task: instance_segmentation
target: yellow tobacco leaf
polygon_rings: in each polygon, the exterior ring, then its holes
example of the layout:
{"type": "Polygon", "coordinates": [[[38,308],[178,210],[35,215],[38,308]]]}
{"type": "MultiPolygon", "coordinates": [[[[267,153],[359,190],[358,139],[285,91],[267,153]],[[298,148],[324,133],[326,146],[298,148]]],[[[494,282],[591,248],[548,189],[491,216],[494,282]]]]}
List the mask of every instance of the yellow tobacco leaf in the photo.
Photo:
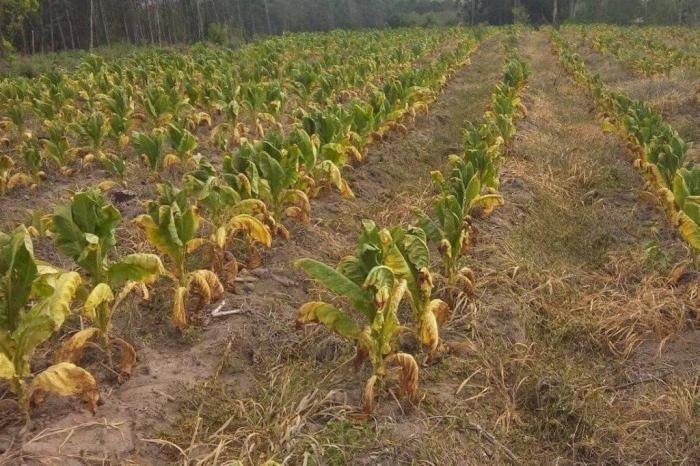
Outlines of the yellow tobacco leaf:
{"type": "Polygon", "coordinates": [[[83,314],[95,322],[96,318],[97,308],[103,304],[108,303],[114,300],[114,296],[110,287],[104,283],[99,283],[90,293],[85,302],[83,314]]]}
{"type": "Polygon", "coordinates": [[[74,334],[62,344],[56,356],[55,363],[68,362],[75,364],[79,362],[82,356],[85,345],[91,339],[100,332],[96,327],[92,327],[78,331],[74,334]]]}
{"type": "Polygon", "coordinates": [[[55,394],[59,396],[77,396],[87,403],[91,411],[95,413],[99,396],[99,391],[94,377],[87,371],[73,364],[66,362],[62,362],[51,366],[36,376],[32,381],[29,390],[31,401],[36,404],[43,402],[47,393],[55,394]]]}

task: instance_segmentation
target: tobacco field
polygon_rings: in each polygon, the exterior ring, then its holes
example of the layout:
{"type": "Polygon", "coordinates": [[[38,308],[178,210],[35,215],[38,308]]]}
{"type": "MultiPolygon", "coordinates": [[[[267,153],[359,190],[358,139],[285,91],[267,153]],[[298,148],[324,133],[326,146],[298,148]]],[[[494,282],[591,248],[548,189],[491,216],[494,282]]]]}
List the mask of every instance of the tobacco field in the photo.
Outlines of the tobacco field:
{"type": "Polygon", "coordinates": [[[0,464],[364,465],[597,464],[700,464],[700,260],[700,132],[700,31],[691,27],[570,25],[536,30],[525,26],[408,28],[283,34],[231,49],[210,45],[137,48],[117,58],[88,53],[79,61],[30,78],[12,74],[0,80],[0,464]]]}

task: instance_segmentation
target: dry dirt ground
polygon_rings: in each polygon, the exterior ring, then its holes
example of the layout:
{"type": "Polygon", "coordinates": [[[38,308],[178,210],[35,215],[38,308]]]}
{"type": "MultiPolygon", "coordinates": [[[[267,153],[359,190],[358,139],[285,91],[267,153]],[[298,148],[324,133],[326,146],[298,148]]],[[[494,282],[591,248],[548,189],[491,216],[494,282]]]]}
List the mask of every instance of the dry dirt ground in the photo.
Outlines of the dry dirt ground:
{"type": "Polygon", "coordinates": [[[21,443],[11,427],[0,425],[0,462],[40,464],[261,464],[270,459],[286,464],[423,465],[538,464],[695,464],[700,462],[700,385],[697,377],[700,342],[696,329],[700,277],[685,245],[655,206],[643,201],[644,186],[618,138],[603,133],[590,100],[563,71],[542,32],[521,36],[519,51],[534,71],[523,101],[530,111],[502,163],[501,190],[507,203],[478,224],[480,235],[469,260],[479,279],[475,301],[461,304],[441,333],[451,351],[420,369],[422,399],[414,406],[390,390],[381,393],[375,413],[368,420],[357,415],[360,389],[369,369],[355,373],[350,366],[354,348],[321,328],[294,329],[297,306],[319,295],[319,290],[291,266],[296,258],[309,256],[332,263],[353,250],[361,219],[370,218],[382,225],[410,222],[410,205],[424,205],[431,196],[429,170],[444,168],[447,154],[460,152],[465,121],[478,122],[487,107],[493,87],[500,80],[504,54],[502,37],[489,38],[472,56],[472,62],[456,74],[426,114],[404,135],[397,133],[370,149],[367,159],[346,173],[357,198],[351,201],[326,192],[312,204],[311,223],[293,226],[291,241],[277,244],[263,256],[264,268],[251,273],[236,294],[227,296],[224,309],[240,309],[237,315],[214,319],[207,310],[198,328],[183,336],[169,329],[157,295],[147,307],[136,307],[122,316],[119,325],[130,340],[137,342],[139,361],[133,377],[122,386],[108,384],[97,417],[81,412],[77,402],[53,400],[37,410],[37,426],[21,443]]]}

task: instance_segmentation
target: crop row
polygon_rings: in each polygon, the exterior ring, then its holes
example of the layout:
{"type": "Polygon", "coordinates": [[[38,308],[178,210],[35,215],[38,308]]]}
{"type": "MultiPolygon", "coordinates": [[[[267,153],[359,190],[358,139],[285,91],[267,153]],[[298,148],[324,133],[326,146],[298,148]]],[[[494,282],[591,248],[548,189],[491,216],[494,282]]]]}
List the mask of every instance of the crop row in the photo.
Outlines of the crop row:
{"type": "Polygon", "coordinates": [[[225,152],[238,147],[242,138],[263,138],[266,131],[287,131],[301,120],[333,119],[338,113],[356,111],[358,118],[381,118],[381,111],[388,112],[399,97],[423,79],[421,62],[431,62],[433,55],[447,58],[443,51],[461,55],[473,45],[470,33],[438,31],[425,34],[405,30],[386,32],[302,34],[272,39],[233,52],[196,47],[186,54],[169,51],[149,51],[108,64],[98,56],[87,57],[74,73],[52,72],[38,79],[14,78],[0,82],[0,106],[3,110],[0,139],[0,194],[19,185],[37,186],[45,176],[73,172],[97,162],[113,176],[121,180],[127,179],[128,161],[140,157],[155,176],[168,167],[190,170],[196,150],[225,152]]]}
{"type": "Polygon", "coordinates": [[[597,25],[592,27],[570,26],[566,29],[574,31],[590,41],[594,49],[614,56],[634,71],[644,75],[669,74],[676,68],[685,68],[700,72],[700,52],[685,47],[670,45],[665,42],[670,34],[674,36],[682,32],[684,28],[653,28],[623,28],[607,25],[597,25]]]}
{"type": "MultiPolygon", "coordinates": [[[[220,297],[226,288],[232,289],[243,256],[251,268],[260,261],[259,247],[269,247],[275,238],[290,236],[282,221],[286,218],[308,221],[311,200],[325,185],[333,185],[346,195],[353,195],[340,170],[369,144],[428,107],[450,76],[466,62],[477,41],[463,31],[453,45],[411,67],[404,67],[362,98],[330,104],[314,112],[303,112],[285,132],[281,127],[259,134],[259,139],[240,138],[233,152],[225,152],[221,169],[204,157],[192,157],[192,165],[182,164],[182,181],[158,183],[158,196],[147,203],[146,212],[134,219],[157,254],[118,254],[116,232],[122,220],[120,211],[107,201],[98,188],[75,193],[69,203],[58,207],[54,214],[36,220],[29,228],[21,226],[9,234],[0,234],[0,378],[8,379],[22,409],[28,415],[31,404],[40,402],[47,393],[82,396],[94,411],[99,395],[94,376],[77,365],[92,339],[99,344],[111,369],[114,348],[119,354],[119,380],[129,377],[136,355],[133,347],[114,333],[112,317],[129,296],[136,293],[147,299],[148,286],[159,280],[172,290],[172,319],[177,328],[187,328],[192,313],[220,297]],[[69,337],[55,350],[55,364],[32,378],[31,358],[37,347],[46,343],[70,315],[73,300],[89,325],[69,337]],[[34,257],[32,236],[49,235],[58,251],[75,264],[80,272],[64,272],[34,257]]],[[[136,143],[144,145],[142,154],[163,153],[158,137],[136,143]]],[[[160,134],[163,122],[152,119],[153,133],[160,134]]],[[[175,68],[180,63],[172,57],[175,68]]],[[[175,131],[171,125],[164,132],[175,131]]]]}
{"type": "Polygon", "coordinates": [[[391,366],[398,366],[400,389],[412,402],[418,398],[419,365],[413,355],[396,350],[395,339],[403,327],[398,316],[399,303],[406,299],[411,310],[412,328],[421,347],[426,349],[430,358],[440,349],[439,327],[449,319],[457,295],[473,297],[476,278],[472,270],[464,265],[475,231],[472,221],[473,216],[487,217],[503,200],[497,190],[499,185],[499,163],[515,131],[515,118],[525,110],[518,97],[529,75],[529,66],[512,55],[506,62],[503,80],[493,91],[491,105],[480,125],[466,127],[463,153],[449,156],[446,174],[439,171],[431,173],[435,192],[429,213],[415,209],[415,225],[380,228],[371,220],[363,221],[355,254],[343,258],[333,267],[309,258],[299,260],[296,265],[326,288],[334,303],[339,297],[348,304],[349,309],[343,309],[324,301],[311,301],[302,305],[298,312],[297,325],[320,324],[356,344],[355,367],[369,359],[373,370],[362,391],[362,402],[365,413],[371,412],[375,404],[375,388],[385,383],[391,366]],[[437,279],[450,291],[452,305],[435,297],[434,283],[437,279]],[[430,257],[430,244],[440,252],[442,266],[439,271],[430,257]]]}
{"type": "Polygon", "coordinates": [[[587,68],[583,60],[557,32],[553,31],[550,36],[552,47],[559,57],[562,64],[580,85],[585,87],[591,95],[604,119],[603,124],[605,129],[617,131],[626,139],[628,148],[635,158],[635,164],[643,173],[652,187],[657,191],[664,207],[672,221],[679,229],[681,234],[697,253],[700,249],[700,167],[684,160],[690,145],[683,140],[673,128],[664,121],[661,115],[644,102],[630,98],[621,93],[612,91],[606,87],[598,75],[593,75],[587,68]]]}

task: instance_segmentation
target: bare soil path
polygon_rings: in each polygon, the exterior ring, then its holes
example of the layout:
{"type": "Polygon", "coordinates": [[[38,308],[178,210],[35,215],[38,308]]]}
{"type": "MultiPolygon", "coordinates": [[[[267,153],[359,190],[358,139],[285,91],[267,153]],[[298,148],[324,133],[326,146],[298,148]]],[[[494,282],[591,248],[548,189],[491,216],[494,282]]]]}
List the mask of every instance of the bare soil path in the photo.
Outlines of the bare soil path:
{"type": "MultiPolygon", "coordinates": [[[[480,283],[479,308],[472,322],[470,338],[475,353],[461,368],[464,384],[453,414],[473,413],[484,428],[491,430],[525,464],[618,464],[698,462],[700,455],[693,438],[700,433],[700,424],[680,408],[687,403],[698,406],[697,364],[700,338],[694,324],[698,311],[699,276],[688,260],[687,248],[661,212],[639,200],[644,186],[618,138],[602,133],[589,97],[568,77],[551,51],[545,33],[532,33],[522,37],[520,54],[531,64],[533,74],[525,102],[530,114],[519,126],[511,156],[505,161],[502,190],[507,204],[480,228],[483,240],[472,258],[480,283]]],[[[500,464],[504,458],[494,458],[492,464],[500,464]]]]}

